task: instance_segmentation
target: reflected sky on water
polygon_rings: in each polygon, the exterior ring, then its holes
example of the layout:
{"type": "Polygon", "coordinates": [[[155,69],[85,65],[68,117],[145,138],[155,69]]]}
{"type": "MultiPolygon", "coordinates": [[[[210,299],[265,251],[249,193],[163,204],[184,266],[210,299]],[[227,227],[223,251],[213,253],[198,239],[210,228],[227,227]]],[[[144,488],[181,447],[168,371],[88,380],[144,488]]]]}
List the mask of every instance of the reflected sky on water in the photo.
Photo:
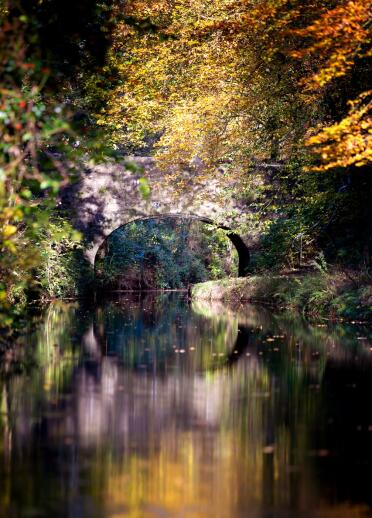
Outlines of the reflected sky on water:
{"type": "Polygon", "coordinates": [[[264,517],[306,516],[313,517],[372,516],[372,350],[371,329],[358,325],[311,325],[291,315],[275,315],[260,307],[246,306],[232,310],[221,304],[190,303],[183,293],[142,294],[120,294],[93,307],[61,303],[50,305],[38,329],[25,340],[25,348],[15,364],[15,352],[4,357],[0,381],[0,516],[127,517],[139,518],[166,517],[264,517]]]}

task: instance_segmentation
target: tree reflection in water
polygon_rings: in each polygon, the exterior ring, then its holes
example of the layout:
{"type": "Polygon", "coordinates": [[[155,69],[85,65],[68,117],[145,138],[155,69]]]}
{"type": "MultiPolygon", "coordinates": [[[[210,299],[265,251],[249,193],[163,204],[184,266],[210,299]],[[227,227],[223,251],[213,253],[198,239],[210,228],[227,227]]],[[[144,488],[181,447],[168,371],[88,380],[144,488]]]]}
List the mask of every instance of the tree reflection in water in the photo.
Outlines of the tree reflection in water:
{"type": "Polygon", "coordinates": [[[76,305],[55,304],[48,309],[43,323],[30,340],[29,351],[35,365],[17,373],[1,375],[0,516],[48,515],[65,516],[196,517],[297,516],[300,511],[309,516],[359,516],[370,509],[372,499],[368,484],[372,455],[372,416],[369,394],[372,387],[372,351],[367,330],[353,326],[317,327],[283,315],[273,315],[261,308],[245,307],[232,311],[221,305],[189,304],[181,294],[118,297],[91,309],[76,305]]]}

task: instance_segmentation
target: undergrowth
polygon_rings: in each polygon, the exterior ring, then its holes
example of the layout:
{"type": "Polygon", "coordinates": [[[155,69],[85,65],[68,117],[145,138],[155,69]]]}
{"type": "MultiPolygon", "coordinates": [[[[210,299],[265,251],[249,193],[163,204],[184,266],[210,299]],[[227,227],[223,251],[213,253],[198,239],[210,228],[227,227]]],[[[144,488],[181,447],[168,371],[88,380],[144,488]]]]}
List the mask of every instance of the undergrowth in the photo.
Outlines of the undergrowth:
{"type": "Polygon", "coordinates": [[[335,271],[331,272],[320,271],[303,275],[274,275],[252,276],[247,278],[227,279],[220,281],[212,281],[195,285],[192,290],[192,296],[196,299],[261,302],[270,304],[277,307],[290,309],[312,317],[324,317],[338,319],[353,319],[372,320],[372,284],[371,279],[367,272],[355,272],[335,271]]]}

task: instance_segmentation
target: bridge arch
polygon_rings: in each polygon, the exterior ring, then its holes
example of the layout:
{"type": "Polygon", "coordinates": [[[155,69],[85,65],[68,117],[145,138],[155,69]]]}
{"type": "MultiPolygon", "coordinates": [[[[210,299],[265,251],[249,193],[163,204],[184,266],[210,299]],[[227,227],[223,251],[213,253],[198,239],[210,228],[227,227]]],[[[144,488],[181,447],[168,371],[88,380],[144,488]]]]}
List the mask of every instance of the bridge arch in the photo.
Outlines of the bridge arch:
{"type": "Polygon", "coordinates": [[[196,221],[215,227],[213,228],[224,230],[228,238],[234,246],[238,255],[238,276],[242,277],[246,276],[250,262],[250,253],[248,248],[241,236],[226,225],[216,223],[211,219],[206,217],[190,214],[169,213],[167,214],[156,214],[135,218],[120,224],[106,235],[98,239],[96,238],[93,248],[87,250],[89,263],[90,262],[95,269],[96,258],[99,250],[106,241],[118,230],[123,227],[132,223],[154,220],[178,219],[181,220],[196,221]]]}
{"type": "Polygon", "coordinates": [[[213,177],[202,181],[192,170],[177,171],[182,177],[182,183],[185,187],[180,191],[176,181],[170,182],[166,181],[166,175],[158,166],[152,157],[133,156],[125,158],[122,162],[106,162],[98,164],[87,164],[86,168],[80,171],[77,180],[64,188],[60,194],[60,209],[68,215],[74,227],[81,232],[85,243],[84,254],[89,270],[89,276],[93,273],[97,251],[110,234],[123,225],[138,220],[171,217],[191,218],[224,229],[237,251],[239,259],[239,276],[245,276],[249,262],[249,252],[247,244],[253,245],[252,236],[243,236],[235,229],[244,226],[246,208],[239,196],[233,196],[235,182],[219,170],[213,177]],[[145,196],[142,188],[145,181],[146,187],[145,196]]]}

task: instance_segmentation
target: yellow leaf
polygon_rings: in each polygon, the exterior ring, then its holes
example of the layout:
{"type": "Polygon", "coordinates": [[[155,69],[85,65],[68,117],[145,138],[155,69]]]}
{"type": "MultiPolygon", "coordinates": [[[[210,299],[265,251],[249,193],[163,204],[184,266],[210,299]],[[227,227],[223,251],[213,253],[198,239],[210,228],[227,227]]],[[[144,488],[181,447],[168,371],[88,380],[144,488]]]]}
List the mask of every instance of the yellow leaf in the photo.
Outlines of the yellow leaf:
{"type": "Polygon", "coordinates": [[[17,227],[13,225],[5,225],[2,232],[4,240],[5,239],[7,239],[16,233],[17,229],[17,227]]]}
{"type": "Polygon", "coordinates": [[[17,251],[15,244],[11,241],[10,240],[6,240],[4,241],[4,245],[11,253],[15,254],[17,251]]]}

